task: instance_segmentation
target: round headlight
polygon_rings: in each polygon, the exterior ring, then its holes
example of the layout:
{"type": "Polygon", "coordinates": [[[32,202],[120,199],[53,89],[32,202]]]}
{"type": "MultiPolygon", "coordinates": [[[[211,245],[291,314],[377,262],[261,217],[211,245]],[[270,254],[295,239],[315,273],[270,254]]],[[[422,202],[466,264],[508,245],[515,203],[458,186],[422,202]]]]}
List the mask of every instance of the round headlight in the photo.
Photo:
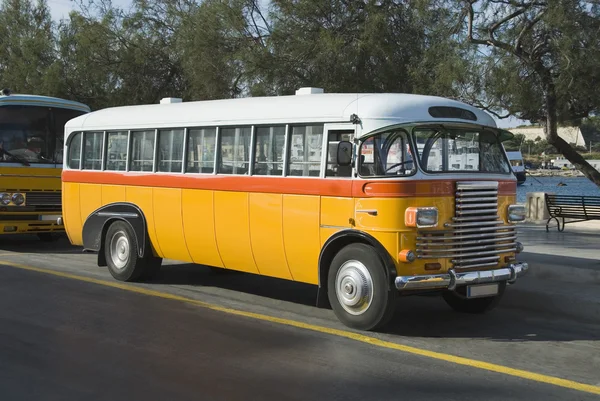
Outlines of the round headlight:
{"type": "Polygon", "coordinates": [[[23,204],[25,200],[24,195],[20,193],[14,193],[11,199],[13,203],[14,204],[18,206],[23,204]]]}
{"type": "Polygon", "coordinates": [[[2,203],[4,205],[8,205],[11,201],[11,194],[9,193],[1,193],[0,196],[0,203],[2,203]]]}

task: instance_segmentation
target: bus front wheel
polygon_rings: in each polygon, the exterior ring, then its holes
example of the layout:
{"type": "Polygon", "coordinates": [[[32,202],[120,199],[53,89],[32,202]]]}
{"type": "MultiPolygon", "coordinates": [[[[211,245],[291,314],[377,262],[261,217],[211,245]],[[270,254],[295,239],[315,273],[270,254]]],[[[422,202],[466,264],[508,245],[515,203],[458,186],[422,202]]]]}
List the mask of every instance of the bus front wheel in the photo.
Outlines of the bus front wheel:
{"type": "Polygon", "coordinates": [[[130,225],[122,221],[116,221],[109,226],[106,234],[104,248],[106,263],[111,274],[116,280],[129,282],[152,278],[159,270],[161,265],[162,259],[153,256],[148,249],[150,255],[142,258],[138,257],[138,241],[134,232],[130,225]]]}
{"type": "Polygon", "coordinates": [[[335,314],[342,323],[349,327],[361,330],[374,330],[382,327],[393,317],[397,295],[396,291],[390,290],[383,264],[374,248],[368,245],[358,243],[349,245],[340,250],[332,261],[328,276],[328,295],[330,303],[335,314]]]}

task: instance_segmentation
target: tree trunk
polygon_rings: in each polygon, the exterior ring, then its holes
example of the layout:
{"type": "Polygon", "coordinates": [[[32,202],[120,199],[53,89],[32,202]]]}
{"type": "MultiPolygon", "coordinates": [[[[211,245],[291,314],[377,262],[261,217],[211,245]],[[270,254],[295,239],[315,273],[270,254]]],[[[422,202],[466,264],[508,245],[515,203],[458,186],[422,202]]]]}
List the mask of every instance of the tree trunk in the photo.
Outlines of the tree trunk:
{"type": "Polygon", "coordinates": [[[600,187],[600,172],[590,165],[583,157],[583,156],[573,149],[574,148],[564,140],[557,136],[555,142],[551,143],[554,147],[580,171],[590,180],[600,187]]]}
{"type": "Polygon", "coordinates": [[[545,134],[549,144],[553,145],[557,150],[591,181],[599,187],[600,187],[600,172],[593,167],[568,143],[560,137],[558,135],[557,124],[556,101],[556,97],[553,92],[551,87],[546,96],[546,100],[547,112],[545,128],[545,134]]]}

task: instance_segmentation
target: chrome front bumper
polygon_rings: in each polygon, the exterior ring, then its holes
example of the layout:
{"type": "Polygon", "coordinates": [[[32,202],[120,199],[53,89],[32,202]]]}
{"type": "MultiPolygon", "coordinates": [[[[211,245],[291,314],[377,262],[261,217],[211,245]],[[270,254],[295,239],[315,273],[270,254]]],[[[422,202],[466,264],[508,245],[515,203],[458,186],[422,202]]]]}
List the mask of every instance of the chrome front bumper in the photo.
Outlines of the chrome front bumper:
{"type": "Polygon", "coordinates": [[[452,269],[445,274],[409,276],[398,276],[395,280],[395,286],[399,291],[414,290],[443,289],[453,290],[458,286],[480,284],[505,281],[511,284],[515,282],[517,278],[525,275],[529,268],[527,262],[519,262],[509,265],[508,267],[494,270],[462,272],[457,272],[452,269]]]}

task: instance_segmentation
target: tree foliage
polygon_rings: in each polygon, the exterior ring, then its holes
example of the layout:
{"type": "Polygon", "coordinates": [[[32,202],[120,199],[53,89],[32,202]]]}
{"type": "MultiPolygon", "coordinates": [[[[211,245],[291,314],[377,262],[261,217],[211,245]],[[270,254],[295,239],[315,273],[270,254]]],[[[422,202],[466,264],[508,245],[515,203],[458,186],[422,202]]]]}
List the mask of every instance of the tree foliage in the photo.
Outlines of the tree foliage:
{"type": "Polygon", "coordinates": [[[54,31],[52,21],[47,4],[44,0],[40,0],[35,4],[30,0],[4,0],[0,5],[0,84],[4,87],[17,87],[26,92],[49,92],[53,89],[52,78],[57,78],[52,72],[54,63],[56,59],[54,45],[54,31]]]}

